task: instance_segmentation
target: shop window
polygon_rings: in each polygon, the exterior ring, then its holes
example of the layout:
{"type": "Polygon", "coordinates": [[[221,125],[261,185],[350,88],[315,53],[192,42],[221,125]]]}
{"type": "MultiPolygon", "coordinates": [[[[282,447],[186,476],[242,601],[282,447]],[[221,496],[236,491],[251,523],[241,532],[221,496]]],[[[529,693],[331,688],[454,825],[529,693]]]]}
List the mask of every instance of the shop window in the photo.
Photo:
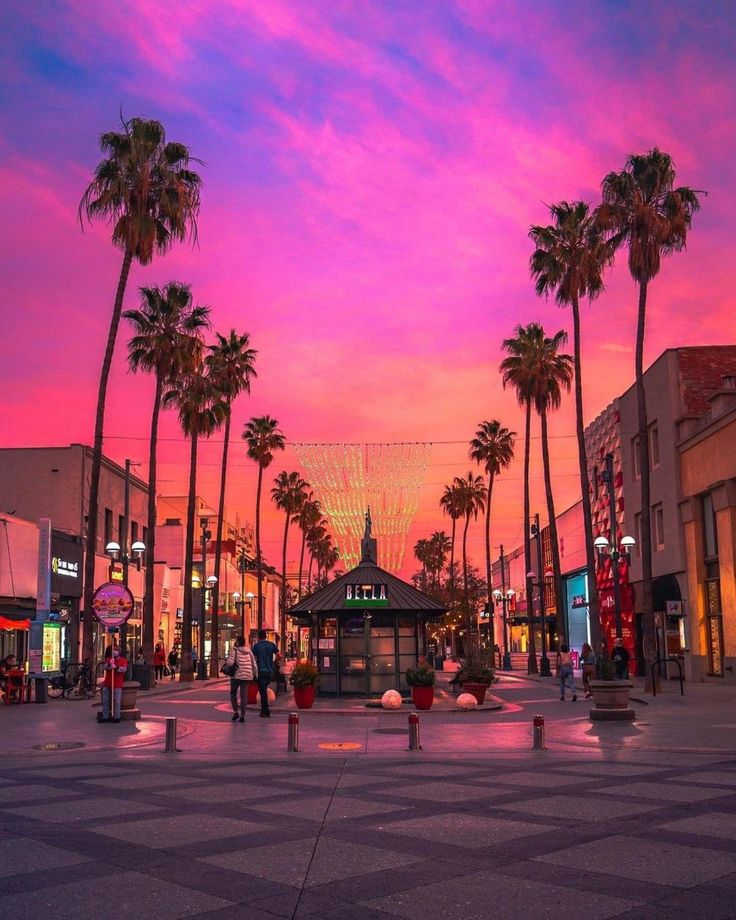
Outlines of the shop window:
{"type": "Polygon", "coordinates": [[[652,469],[657,468],[660,463],[659,441],[658,430],[658,426],[655,422],[649,429],[649,446],[650,460],[652,469]]]}
{"type": "Polygon", "coordinates": [[[118,515],[118,541],[123,549],[125,549],[127,542],[127,536],[126,532],[125,519],[124,515],[118,515]]]}
{"type": "Polygon", "coordinates": [[[113,513],[111,509],[105,507],[104,512],[104,545],[107,546],[107,544],[113,541],[113,513]]]}
{"type": "Polygon", "coordinates": [[[663,505],[659,504],[652,507],[652,519],[654,542],[657,550],[662,550],[665,546],[664,523],[663,505]]]}
{"type": "Polygon", "coordinates": [[[131,545],[139,540],[139,536],[138,538],[139,532],[139,527],[138,522],[131,522],[131,545]]]}

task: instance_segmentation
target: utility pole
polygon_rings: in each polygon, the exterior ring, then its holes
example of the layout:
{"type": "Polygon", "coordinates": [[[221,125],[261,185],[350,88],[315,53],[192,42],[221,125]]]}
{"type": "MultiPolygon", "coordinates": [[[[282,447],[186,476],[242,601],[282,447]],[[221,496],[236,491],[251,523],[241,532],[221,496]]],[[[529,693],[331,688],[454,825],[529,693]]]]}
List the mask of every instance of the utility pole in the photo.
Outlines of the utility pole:
{"type": "Polygon", "coordinates": [[[200,523],[202,530],[201,542],[202,546],[201,585],[202,593],[198,645],[198,672],[195,677],[200,680],[204,680],[206,675],[205,654],[205,632],[206,610],[207,591],[206,572],[206,552],[207,542],[211,536],[211,532],[207,529],[209,522],[208,518],[202,518],[200,523]]]}

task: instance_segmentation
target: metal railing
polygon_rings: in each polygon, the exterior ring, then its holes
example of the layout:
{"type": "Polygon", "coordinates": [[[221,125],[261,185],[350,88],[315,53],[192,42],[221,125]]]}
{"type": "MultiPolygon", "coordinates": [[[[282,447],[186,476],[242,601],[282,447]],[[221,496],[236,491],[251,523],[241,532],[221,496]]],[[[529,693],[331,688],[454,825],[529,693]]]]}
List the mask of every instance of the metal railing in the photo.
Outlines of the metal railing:
{"type": "Polygon", "coordinates": [[[652,674],[652,684],[653,696],[656,696],[657,691],[656,686],[655,672],[654,674],[655,667],[660,666],[660,677],[662,676],[661,665],[665,664],[669,661],[675,663],[678,667],[680,687],[680,692],[683,697],[684,695],[684,681],[682,663],[679,658],[672,656],[665,658],[658,658],[653,661],[651,666],[652,674]]]}

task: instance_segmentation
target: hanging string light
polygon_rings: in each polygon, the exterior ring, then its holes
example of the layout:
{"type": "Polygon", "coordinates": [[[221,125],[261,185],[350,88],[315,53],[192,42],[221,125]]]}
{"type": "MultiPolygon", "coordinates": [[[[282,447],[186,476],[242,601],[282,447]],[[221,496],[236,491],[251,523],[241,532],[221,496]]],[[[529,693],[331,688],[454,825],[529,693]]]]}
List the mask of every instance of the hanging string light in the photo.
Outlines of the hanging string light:
{"type": "Polygon", "coordinates": [[[366,508],[371,507],[374,534],[378,539],[379,565],[390,571],[398,571],[403,563],[409,528],[417,511],[420,487],[424,481],[432,446],[431,442],[403,443],[346,444],[338,443],[293,443],[297,456],[330,524],[341,550],[341,560],[350,568],[360,562],[360,543],[364,530],[366,508]]]}

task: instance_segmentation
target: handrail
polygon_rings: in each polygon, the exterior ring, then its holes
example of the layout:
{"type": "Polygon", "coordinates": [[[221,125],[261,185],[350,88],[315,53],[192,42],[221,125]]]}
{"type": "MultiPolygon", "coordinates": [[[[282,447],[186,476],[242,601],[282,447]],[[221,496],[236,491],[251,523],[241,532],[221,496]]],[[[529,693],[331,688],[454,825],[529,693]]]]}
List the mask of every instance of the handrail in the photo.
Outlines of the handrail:
{"type": "Polygon", "coordinates": [[[653,661],[651,666],[652,670],[652,684],[653,696],[656,696],[656,681],[654,672],[655,666],[671,661],[677,664],[679,673],[680,691],[682,696],[684,696],[684,680],[683,676],[682,663],[678,657],[674,656],[670,656],[666,658],[658,658],[653,661]]]}

